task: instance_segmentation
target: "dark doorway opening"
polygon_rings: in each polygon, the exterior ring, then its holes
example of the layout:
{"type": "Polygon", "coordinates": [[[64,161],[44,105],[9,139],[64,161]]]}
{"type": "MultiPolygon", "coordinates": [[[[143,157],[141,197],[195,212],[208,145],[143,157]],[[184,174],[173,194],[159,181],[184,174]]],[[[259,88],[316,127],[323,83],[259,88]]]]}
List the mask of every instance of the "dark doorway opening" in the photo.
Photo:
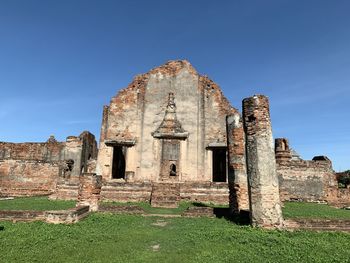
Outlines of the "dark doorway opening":
{"type": "Polygon", "coordinates": [[[175,164],[171,164],[170,167],[170,176],[176,176],[176,165],[175,164]]]}
{"type": "Polygon", "coordinates": [[[112,178],[114,179],[118,179],[122,178],[125,179],[125,158],[123,148],[122,146],[115,146],[113,149],[113,153],[112,172],[112,178]]]}
{"type": "Polygon", "coordinates": [[[212,163],[213,171],[213,182],[226,182],[226,169],[227,171],[226,162],[227,164],[226,157],[226,149],[213,149],[213,165],[212,163]]]}

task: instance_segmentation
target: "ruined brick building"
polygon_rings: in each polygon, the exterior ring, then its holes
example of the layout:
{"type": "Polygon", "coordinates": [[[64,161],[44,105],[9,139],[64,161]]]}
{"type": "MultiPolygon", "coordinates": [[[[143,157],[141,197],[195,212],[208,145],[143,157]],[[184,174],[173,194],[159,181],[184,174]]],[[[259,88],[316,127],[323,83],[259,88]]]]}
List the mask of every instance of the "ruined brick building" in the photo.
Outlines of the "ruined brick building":
{"type": "MultiPolygon", "coordinates": [[[[93,161],[97,156],[97,146],[94,135],[86,131],[77,136],[68,136],[66,142],[58,142],[52,135],[46,142],[40,143],[14,143],[0,142],[0,196],[25,196],[46,195],[55,193],[61,182],[75,182],[74,188],[77,190],[76,186],[79,181],[79,175],[83,172],[87,172],[89,167],[93,161]]],[[[71,198],[77,197],[77,191],[73,190],[71,198]]]]}
{"type": "Polygon", "coordinates": [[[103,110],[103,116],[98,151],[93,135],[85,132],[78,137],[68,137],[66,142],[60,143],[52,139],[42,144],[20,144],[0,143],[0,190],[2,195],[22,195],[51,194],[51,198],[74,199],[78,197],[79,186],[84,185],[96,174],[95,180],[98,184],[98,191],[91,191],[95,201],[150,201],[153,206],[175,207],[182,200],[223,204],[229,204],[233,211],[251,210],[253,224],[272,226],[280,225],[282,220],[280,201],[295,199],[314,201],[327,201],[336,205],[349,203],[350,197],[348,189],[339,191],[331,162],[328,158],[320,156],[310,161],[304,161],[290,148],[287,139],[281,138],[273,142],[268,100],[265,96],[257,95],[243,100],[242,114],[228,102],[217,85],[207,77],[201,75],[186,61],[171,61],[144,74],[135,77],[128,87],[120,91],[103,110]]]}
{"type": "MultiPolygon", "coordinates": [[[[153,205],[160,201],[165,202],[163,196],[167,193],[169,204],[181,199],[202,202],[209,202],[228,203],[228,188],[227,181],[232,171],[231,166],[238,168],[236,179],[243,181],[244,167],[244,161],[243,126],[241,125],[238,111],[230,105],[217,85],[205,76],[200,76],[192,66],[186,61],[173,61],[135,78],[127,88],[120,91],[117,96],[113,97],[109,106],[104,107],[99,150],[96,173],[102,175],[104,183],[101,192],[102,199],[125,201],[152,200],[153,205]],[[227,160],[228,137],[232,143],[236,141],[232,148],[233,159],[227,160]],[[228,136],[227,125],[232,133],[228,136]]],[[[241,193],[247,196],[247,185],[241,186],[241,193]]]]}

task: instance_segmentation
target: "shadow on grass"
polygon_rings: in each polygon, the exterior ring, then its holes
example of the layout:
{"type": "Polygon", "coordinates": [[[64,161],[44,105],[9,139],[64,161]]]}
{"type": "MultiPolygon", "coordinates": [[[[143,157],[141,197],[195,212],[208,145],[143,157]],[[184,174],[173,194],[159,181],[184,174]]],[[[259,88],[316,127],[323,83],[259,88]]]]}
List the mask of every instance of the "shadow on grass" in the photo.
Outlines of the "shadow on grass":
{"type": "Polygon", "coordinates": [[[235,214],[231,212],[229,208],[214,207],[214,213],[217,218],[225,218],[225,219],[238,225],[250,225],[250,222],[249,211],[247,211],[241,210],[239,214],[235,214]]]}
{"type": "Polygon", "coordinates": [[[223,207],[196,202],[192,202],[193,206],[198,207],[212,207],[214,215],[218,218],[225,218],[225,219],[238,225],[250,225],[250,222],[249,211],[243,210],[241,210],[239,214],[233,214],[228,207],[223,207]]]}
{"type": "Polygon", "coordinates": [[[197,202],[193,202],[192,205],[196,207],[210,207],[212,206],[203,203],[197,202]]]}

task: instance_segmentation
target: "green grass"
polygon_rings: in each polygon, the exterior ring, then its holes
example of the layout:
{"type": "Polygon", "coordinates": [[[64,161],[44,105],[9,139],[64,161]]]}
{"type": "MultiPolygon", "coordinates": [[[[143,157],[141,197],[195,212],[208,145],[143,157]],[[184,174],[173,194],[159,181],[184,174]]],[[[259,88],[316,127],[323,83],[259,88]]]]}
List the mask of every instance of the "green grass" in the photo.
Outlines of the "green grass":
{"type": "Polygon", "coordinates": [[[178,208],[157,208],[151,207],[150,203],[146,202],[129,202],[125,203],[115,202],[104,202],[100,204],[103,206],[120,206],[131,205],[138,206],[144,209],[146,213],[151,214],[180,214],[188,208],[188,207],[193,206],[193,204],[188,202],[182,202],[180,203],[178,208]]]}
{"type": "MultiPolygon", "coordinates": [[[[283,209],[283,214],[284,218],[313,218],[336,219],[350,219],[350,210],[347,210],[334,208],[324,204],[297,202],[285,202],[283,209]]],[[[12,200],[6,200],[0,201],[0,210],[35,210],[39,211],[50,210],[59,210],[68,209],[74,207],[76,203],[75,201],[48,200],[48,197],[27,197],[23,198],[16,198],[12,200]]],[[[165,208],[152,208],[148,202],[132,202],[128,203],[108,202],[104,202],[103,205],[136,205],[143,208],[147,214],[181,214],[189,207],[196,205],[202,205],[189,202],[181,202],[178,208],[171,209],[165,208]]],[[[225,206],[218,206],[211,204],[203,204],[204,206],[217,207],[227,207],[225,206]]]]}
{"type": "Polygon", "coordinates": [[[49,201],[47,197],[25,197],[21,198],[16,198],[12,200],[0,200],[0,210],[34,210],[38,211],[53,210],[63,210],[75,207],[76,202],[74,201],[51,200],[50,199],[49,201]]]}
{"type": "MultiPolygon", "coordinates": [[[[132,215],[119,215],[95,213],[74,225],[56,225],[40,222],[22,223],[0,222],[0,262],[146,262],[179,262],[183,263],[196,262],[250,262],[350,262],[350,233],[339,233],[302,231],[290,232],[284,231],[255,229],[248,226],[238,226],[224,219],[212,218],[174,218],[144,217],[132,215]]],[[[283,211],[285,218],[301,217],[306,218],[331,218],[350,219],[350,211],[337,209],[324,205],[309,203],[298,203],[286,202],[283,211]]],[[[11,209],[36,210],[66,209],[74,206],[76,202],[68,201],[50,201],[45,197],[19,198],[12,200],[0,201],[0,209],[7,210],[11,209]]],[[[128,203],[143,207],[147,213],[162,214],[166,213],[179,214],[193,203],[181,203],[179,208],[175,209],[152,208],[148,203],[128,203]]],[[[125,205],[121,203],[104,203],[104,205],[125,205]]]]}
{"type": "Polygon", "coordinates": [[[102,206],[108,206],[113,205],[111,206],[117,205],[115,206],[135,205],[140,207],[144,209],[146,213],[151,214],[182,214],[187,208],[195,206],[201,206],[216,207],[225,208],[229,206],[221,205],[207,204],[188,202],[180,202],[179,207],[177,208],[157,208],[151,207],[150,203],[146,202],[129,202],[125,203],[115,202],[104,202],[103,201],[102,206]]]}
{"type": "Polygon", "coordinates": [[[298,202],[284,202],[283,214],[284,218],[303,218],[326,219],[350,219],[350,210],[339,209],[329,206],[325,204],[310,203],[298,202]]]}
{"type": "Polygon", "coordinates": [[[97,214],[96,213],[74,225],[53,225],[40,222],[20,223],[1,222],[0,225],[4,226],[4,230],[0,232],[0,262],[146,262],[179,262],[183,263],[192,262],[210,263],[217,262],[323,262],[349,262],[350,256],[350,234],[342,233],[322,233],[303,231],[290,232],[284,231],[270,231],[235,225],[223,219],[197,218],[171,218],[145,217],[130,215],[97,214]],[[159,245],[159,251],[154,251],[152,246],[159,245]]]}

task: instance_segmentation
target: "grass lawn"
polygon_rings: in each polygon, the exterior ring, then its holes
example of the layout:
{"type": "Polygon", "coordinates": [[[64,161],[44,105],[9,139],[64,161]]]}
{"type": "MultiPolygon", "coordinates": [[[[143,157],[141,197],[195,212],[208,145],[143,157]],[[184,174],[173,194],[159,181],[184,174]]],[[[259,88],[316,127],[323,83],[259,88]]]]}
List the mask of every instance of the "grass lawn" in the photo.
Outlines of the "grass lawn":
{"type": "MultiPolygon", "coordinates": [[[[272,230],[265,230],[236,225],[222,218],[175,218],[145,217],[133,215],[118,215],[95,213],[74,225],[56,225],[40,222],[22,223],[0,222],[0,262],[132,262],[198,262],[202,263],[211,262],[284,262],[350,262],[350,233],[341,233],[298,231],[292,232],[272,230]]],[[[285,218],[305,217],[312,218],[350,218],[350,211],[332,208],[325,205],[309,203],[285,203],[283,211],[285,218]]],[[[45,197],[19,198],[12,200],[0,201],[0,209],[50,210],[55,209],[66,209],[74,206],[76,202],[68,201],[50,201],[45,197]]],[[[151,208],[148,203],[136,203],[150,213],[168,213],[179,214],[188,207],[200,204],[183,203],[176,209],[151,208]]],[[[110,203],[114,205],[119,203],[110,203]]]]}
{"type": "Polygon", "coordinates": [[[320,262],[350,262],[350,234],[342,233],[321,233],[305,231],[288,232],[284,231],[269,231],[243,226],[238,226],[224,219],[196,218],[174,218],[144,217],[132,215],[122,215],[100,214],[96,213],[74,225],[54,225],[41,222],[21,223],[0,222],[4,229],[0,233],[0,262],[164,262],[199,262],[203,263],[208,262],[320,262]]]}
{"type": "Polygon", "coordinates": [[[335,208],[329,206],[325,204],[310,203],[298,202],[284,202],[283,214],[284,218],[309,218],[332,219],[350,219],[350,210],[340,209],[335,208]]]}
{"type": "Polygon", "coordinates": [[[22,198],[16,198],[12,200],[0,200],[0,210],[34,210],[38,211],[53,210],[63,210],[75,207],[76,202],[74,201],[49,200],[48,201],[48,197],[24,197],[22,198]]]}
{"type": "Polygon", "coordinates": [[[180,203],[178,208],[157,208],[151,207],[150,203],[146,202],[129,202],[125,203],[115,202],[103,202],[99,205],[104,206],[123,206],[127,205],[138,206],[144,209],[146,213],[153,214],[180,214],[188,208],[188,207],[193,206],[193,204],[189,202],[182,202],[180,203]]]}
{"type": "MultiPolygon", "coordinates": [[[[297,202],[284,202],[283,213],[284,218],[315,218],[338,219],[350,219],[350,210],[339,209],[331,207],[325,204],[297,202]]],[[[0,210],[35,210],[39,211],[50,210],[57,210],[68,209],[74,207],[76,203],[75,201],[47,200],[49,199],[46,197],[25,197],[21,198],[16,198],[12,200],[4,200],[0,201],[0,210]]],[[[149,203],[145,202],[129,203],[107,202],[103,202],[102,206],[117,205],[136,205],[144,209],[146,213],[153,214],[182,214],[188,207],[197,206],[207,206],[219,208],[224,208],[228,206],[218,206],[211,204],[205,204],[186,202],[181,202],[178,208],[173,209],[161,208],[152,208],[149,203]]]]}

